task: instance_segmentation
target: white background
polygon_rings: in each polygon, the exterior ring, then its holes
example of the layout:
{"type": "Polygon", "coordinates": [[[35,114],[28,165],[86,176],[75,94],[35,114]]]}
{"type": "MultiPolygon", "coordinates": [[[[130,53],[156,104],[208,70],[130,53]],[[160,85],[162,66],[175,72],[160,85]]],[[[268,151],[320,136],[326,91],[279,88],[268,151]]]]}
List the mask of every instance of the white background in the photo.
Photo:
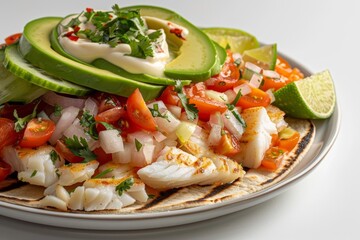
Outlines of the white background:
{"type": "Polygon", "coordinates": [[[101,9],[109,9],[115,2],[121,5],[142,4],[157,5],[173,9],[198,26],[223,26],[243,29],[251,33],[264,43],[277,43],[279,51],[285,53],[315,72],[330,69],[335,82],[338,102],[342,113],[342,127],[336,142],[329,154],[315,171],[289,190],[277,197],[247,210],[200,223],[179,227],[147,231],[123,232],[110,231],[106,232],[84,231],[50,227],[23,222],[0,216],[0,239],[101,239],[212,239],[277,239],[360,239],[360,186],[359,127],[360,119],[359,95],[360,79],[359,75],[360,55],[360,6],[354,1],[336,1],[332,0],[316,1],[312,0],[292,1],[231,1],[227,0],[211,1],[200,0],[164,1],[110,1],[60,0],[56,1],[36,0],[26,1],[13,0],[1,2],[0,27],[0,40],[15,32],[20,32],[27,21],[41,16],[64,16],[70,13],[79,12],[86,7],[101,9]]]}

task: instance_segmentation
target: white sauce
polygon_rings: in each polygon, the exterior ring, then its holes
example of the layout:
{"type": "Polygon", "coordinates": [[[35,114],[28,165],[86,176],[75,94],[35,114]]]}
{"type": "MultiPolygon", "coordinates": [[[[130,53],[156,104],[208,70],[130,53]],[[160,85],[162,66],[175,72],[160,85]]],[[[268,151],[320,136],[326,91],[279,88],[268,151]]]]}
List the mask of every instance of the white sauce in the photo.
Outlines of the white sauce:
{"type": "MultiPolygon", "coordinates": [[[[141,73],[147,74],[160,77],[164,76],[165,65],[171,60],[164,30],[161,28],[162,35],[159,37],[158,42],[160,51],[156,50],[154,52],[154,56],[143,59],[126,55],[131,53],[131,47],[127,44],[119,44],[115,47],[111,47],[107,44],[94,43],[87,39],[79,38],[76,42],[67,37],[63,37],[64,34],[74,30],[71,28],[66,28],[60,27],[59,32],[59,41],[64,50],[75,57],[85,62],[90,63],[99,58],[103,58],[113,64],[120,67],[129,72],[134,74],[141,73]]],[[[80,17],[81,24],[79,26],[81,30],[90,29],[94,31],[95,27],[91,22],[84,23],[87,19],[84,17],[80,17]]],[[[171,29],[175,27],[182,29],[182,36],[185,40],[188,30],[176,24],[168,22],[167,26],[171,29]]],[[[67,25],[70,20],[77,15],[73,15],[63,20],[62,24],[63,26],[67,25]]],[[[147,33],[149,34],[156,30],[149,29],[147,33]]]]}

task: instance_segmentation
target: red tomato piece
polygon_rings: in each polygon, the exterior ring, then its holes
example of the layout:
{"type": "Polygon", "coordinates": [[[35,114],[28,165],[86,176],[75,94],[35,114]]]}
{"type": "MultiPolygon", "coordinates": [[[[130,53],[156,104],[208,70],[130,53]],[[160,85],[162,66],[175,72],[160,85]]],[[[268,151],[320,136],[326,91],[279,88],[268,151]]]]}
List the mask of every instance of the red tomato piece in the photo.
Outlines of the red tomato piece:
{"type": "Polygon", "coordinates": [[[5,162],[4,162],[0,160],[0,182],[6,179],[7,176],[10,175],[11,171],[11,166],[5,162]]]}
{"type": "Polygon", "coordinates": [[[268,106],[270,104],[271,100],[268,94],[265,92],[257,88],[251,88],[252,92],[248,94],[241,97],[240,98],[236,105],[236,106],[240,106],[243,109],[247,109],[247,108],[263,106],[264,107],[268,106]]]}
{"type": "Polygon", "coordinates": [[[160,101],[161,100],[166,104],[175,105],[177,106],[181,105],[180,100],[177,94],[174,90],[174,86],[169,86],[165,88],[165,89],[162,93],[160,97],[160,101]]]}
{"type": "Polygon", "coordinates": [[[16,33],[14,34],[9,36],[5,38],[5,41],[6,45],[9,45],[7,46],[17,43],[22,35],[22,33],[16,33]]]}
{"type": "Polygon", "coordinates": [[[31,148],[38,147],[44,144],[48,141],[55,130],[55,124],[53,121],[44,119],[38,120],[40,119],[32,119],[27,125],[25,129],[23,138],[20,141],[19,146],[22,147],[27,148],[31,148]]]}
{"type": "Polygon", "coordinates": [[[279,166],[284,157],[285,150],[282,149],[278,147],[270,147],[265,153],[265,155],[261,163],[261,166],[271,171],[275,171],[279,166]]]}
{"type": "Polygon", "coordinates": [[[95,149],[94,148],[93,152],[97,157],[96,159],[99,163],[101,165],[106,163],[112,160],[112,154],[109,154],[105,153],[105,151],[100,147],[95,149]]]}
{"type": "Polygon", "coordinates": [[[290,138],[286,139],[280,139],[278,145],[278,147],[284,149],[288,151],[290,151],[295,148],[295,147],[298,143],[300,138],[300,136],[299,132],[295,132],[290,138]]]}
{"type": "Polygon", "coordinates": [[[128,97],[127,104],[127,112],[130,120],[135,124],[143,129],[147,130],[148,131],[156,131],[157,129],[157,125],[152,115],[143,98],[139,89],[137,89],[128,97]]]}
{"type": "Polygon", "coordinates": [[[233,135],[226,131],[225,134],[222,135],[219,143],[215,148],[215,153],[231,157],[232,156],[240,152],[241,151],[239,143],[237,139],[233,135]]]}
{"type": "Polygon", "coordinates": [[[6,146],[15,144],[19,138],[19,135],[14,129],[15,124],[14,123],[12,120],[5,118],[0,118],[0,151],[6,146]]]}
{"type": "Polygon", "coordinates": [[[218,111],[218,112],[222,113],[226,111],[228,109],[227,108],[226,104],[222,102],[219,102],[203,97],[198,96],[194,96],[189,98],[189,103],[191,104],[195,104],[195,105],[199,112],[198,113],[199,119],[203,121],[208,121],[210,117],[211,114],[218,111]]]}
{"type": "Polygon", "coordinates": [[[113,124],[120,120],[122,117],[126,116],[126,112],[123,107],[116,107],[112,108],[102,112],[95,116],[95,120],[98,122],[104,122],[108,123],[113,124]]]}

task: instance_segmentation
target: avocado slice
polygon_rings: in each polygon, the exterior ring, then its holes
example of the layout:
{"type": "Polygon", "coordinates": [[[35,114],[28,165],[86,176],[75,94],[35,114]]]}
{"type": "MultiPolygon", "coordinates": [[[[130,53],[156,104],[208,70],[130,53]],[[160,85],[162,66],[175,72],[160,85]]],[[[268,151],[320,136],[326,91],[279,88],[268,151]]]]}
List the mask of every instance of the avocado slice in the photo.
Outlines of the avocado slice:
{"type": "MultiPolygon", "coordinates": [[[[101,69],[106,70],[126,78],[146,83],[154,84],[159,85],[175,85],[175,79],[157,77],[146,74],[134,74],[127,71],[101,58],[97,59],[91,63],[85,62],[73,56],[65,51],[61,45],[59,41],[59,24],[53,30],[50,37],[51,47],[58,53],[70,59],[88,66],[94,66],[101,69]]],[[[191,83],[191,80],[182,80],[182,85],[187,85],[191,83]]],[[[64,18],[68,18],[68,16],[64,18]]]]}
{"type": "Polygon", "coordinates": [[[77,84],[95,89],[101,91],[115,94],[127,97],[137,88],[140,90],[145,100],[150,100],[155,98],[160,95],[165,86],[153,85],[136,81],[117,75],[105,70],[83,64],[67,58],[54,51],[51,47],[50,36],[51,32],[58,24],[62,18],[56,17],[46,17],[42,18],[36,19],[26,24],[19,45],[19,50],[26,60],[50,74],[77,84]]]}
{"type": "Polygon", "coordinates": [[[211,75],[218,72],[220,61],[217,60],[217,53],[214,44],[206,34],[178,14],[170,10],[164,8],[151,6],[140,5],[138,6],[133,6],[122,8],[127,10],[136,9],[140,9],[140,14],[143,16],[147,16],[151,18],[151,21],[146,20],[149,28],[156,29],[162,28],[165,30],[167,37],[173,44],[171,44],[177,51],[176,57],[166,65],[164,74],[168,77],[176,79],[190,79],[194,81],[200,81],[205,80],[211,77],[211,75]],[[189,33],[184,41],[172,34],[168,27],[164,27],[164,21],[157,21],[156,18],[175,23],[189,30],[189,33]]]}

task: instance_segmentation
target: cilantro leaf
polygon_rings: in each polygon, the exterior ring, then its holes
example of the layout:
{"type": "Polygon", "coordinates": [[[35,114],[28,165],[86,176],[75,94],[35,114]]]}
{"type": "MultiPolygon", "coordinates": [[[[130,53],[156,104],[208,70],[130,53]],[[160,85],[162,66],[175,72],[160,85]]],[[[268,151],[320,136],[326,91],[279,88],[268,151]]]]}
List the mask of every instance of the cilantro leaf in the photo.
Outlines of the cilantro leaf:
{"type": "Polygon", "coordinates": [[[34,177],[37,173],[37,170],[34,170],[31,175],[30,178],[34,177]]]}
{"type": "Polygon", "coordinates": [[[131,48],[131,53],[127,55],[131,56],[144,59],[149,56],[152,57],[154,56],[154,52],[153,47],[149,38],[143,35],[139,35],[136,39],[130,42],[129,43],[129,44],[131,48]]]}
{"type": "Polygon", "coordinates": [[[159,110],[158,104],[157,103],[153,105],[153,108],[148,107],[150,108],[149,109],[153,117],[158,117],[163,118],[169,121],[170,122],[169,118],[168,120],[168,116],[165,112],[165,114],[162,114],[159,110]]]}
{"type": "Polygon", "coordinates": [[[14,110],[13,115],[14,116],[16,120],[14,130],[17,132],[19,132],[23,130],[26,126],[28,122],[32,119],[36,117],[37,112],[37,108],[40,102],[40,100],[36,105],[32,113],[22,118],[19,117],[16,109],[14,110]]]}
{"type": "Polygon", "coordinates": [[[238,121],[245,129],[247,127],[246,123],[235,107],[236,104],[239,100],[242,95],[241,90],[237,93],[237,94],[235,98],[231,104],[226,104],[228,108],[228,109],[238,121]]]}
{"type": "Polygon", "coordinates": [[[60,105],[56,104],[55,103],[54,110],[54,116],[59,117],[61,116],[62,107],[60,105]]]}
{"type": "Polygon", "coordinates": [[[183,86],[181,81],[180,80],[176,80],[175,86],[175,90],[177,93],[181,103],[184,108],[187,115],[188,120],[192,120],[191,121],[195,120],[198,116],[198,110],[195,105],[196,104],[191,104],[190,105],[189,100],[183,91],[183,86]]]}
{"type": "Polygon", "coordinates": [[[135,146],[138,153],[141,149],[143,145],[139,140],[135,138],[135,146]]]}
{"type": "Polygon", "coordinates": [[[84,128],[84,132],[88,134],[90,136],[95,140],[98,140],[99,138],[98,133],[96,127],[96,122],[94,116],[90,114],[88,110],[84,111],[82,116],[80,120],[80,125],[84,128]]]}
{"type": "Polygon", "coordinates": [[[65,144],[70,151],[76,156],[78,156],[84,158],[83,163],[87,163],[88,162],[96,159],[96,155],[90,150],[86,141],[84,138],[80,137],[80,139],[75,135],[74,134],[73,138],[65,138],[65,144]]]}
{"type": "Polygon", "coordinates": [[[58,159],[59,161],[59,156],[55,150],[52,150],[50,153],[50,158],[53,164],[54,166],[56,162],[58,159]]]}
{"type": "Polygon", "coordinates": [[[116,186],[115,190],[117,191],[119,196],[121,196],[123,193],[124,192],[128,190],[132,187],[134,183],[134,179],[131,177],[122,182],[120,184],[116,186]]]}
{"type": "Polygon", "coordinates": [[[100,178],[104,177],[105,175],[113,171],[115,169],[111,168],[108,168],[105,170],[93,177],[93,179],[100,178]]]}

